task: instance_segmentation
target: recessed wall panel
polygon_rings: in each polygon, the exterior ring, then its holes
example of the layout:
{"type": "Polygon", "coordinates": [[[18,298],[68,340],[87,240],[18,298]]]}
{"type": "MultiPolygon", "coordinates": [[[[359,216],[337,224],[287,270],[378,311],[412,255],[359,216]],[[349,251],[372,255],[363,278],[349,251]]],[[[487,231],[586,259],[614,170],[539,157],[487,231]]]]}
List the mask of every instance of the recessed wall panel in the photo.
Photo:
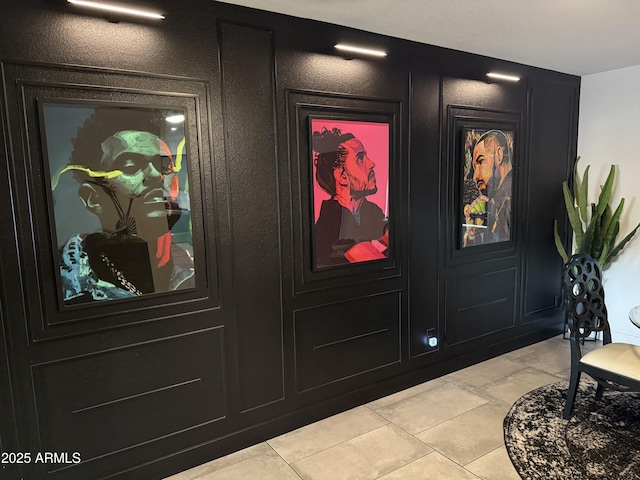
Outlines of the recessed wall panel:
{"type": "Polygon", "coordinates": [[[446,340],[448,347],[464,342],[475,340],[483,336],[513,327],[515,322],[515,316],[516,268],[483,274],[479,274],[465,278],[446,282],[446,340]]]}
{"type": "Polygon", "coordinates": [[[41,452],[77,452],[83,462],[95,461],[180,432],[209,424],[226,417],[226,395],[223,371],[223,328],[217,328],[206,332],[186,335],[31,366],[37,413],[41,452]]]}
{"type": "Polygon", "coordinates": [[[297,311],[295,315],[296,380],[298,393],[300,392],[396,363],[400,362],[401,292],[391,292],[383,294],[297,311]]]}
{"type": "Polygon", "coordinates": [[[525,267],[524,272],[525,282],[525,292],[523,300],[525,323],[553,310],[561,308],[561,291],[560,280],[562,265],[562,260],[556,250],[553,240],[553,218],[557,219],[561,233],[566,221],[566,216],[561,184],[568,178],[568,166],[574,158],[574,122],[573,111],[575,107],[574,90],[559,91],[546,88],[532,88],[530,93],[531,111],[531,140],[530,165],[526,177],[529,184],[529,195],[527,201],[529,212],[527,224],[525,267]],[[549,157],[562,161],[548,162],[549,157]]]}
{"type": "Polygon", "coordinates": [[[274,63],[271,31],[223,23],[220,27],[223,101],[225,122],[225,150],[229,177],[233,243],[234,309],[238,334],[240,409],[246,410],[270,403],[283,397],[282,323],[280,297],[280,243],[278,183],[278,169],[275,146],[273,73],[274,63]]]}

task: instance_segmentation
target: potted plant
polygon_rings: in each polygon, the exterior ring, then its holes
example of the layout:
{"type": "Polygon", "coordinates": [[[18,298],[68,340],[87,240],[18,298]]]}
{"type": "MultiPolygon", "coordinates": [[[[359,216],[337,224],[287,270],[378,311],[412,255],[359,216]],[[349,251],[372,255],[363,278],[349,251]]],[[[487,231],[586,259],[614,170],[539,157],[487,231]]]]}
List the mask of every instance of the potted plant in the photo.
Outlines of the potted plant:
{"type": "MultiPolygon", "coordinates": [[[[623,197],[614,212],[609,203],[611,199],[616,169],[615,165],[611,165],[609,173],[605,182],[602,186],[597,203],[588,203],[588,180],[590,165],[586,166],[581,182],[578,175],[577,168],[579,156],[574,167],[574,176],[573,195],[570,191],[567,180],[563,181],[563,194],[569,220],[574,235],[576,248],[574,253],[586,253],[596,260],[604,270],[632,238],[640,227],[640,223],[617,244],[616,240],[620,229],[620,221],[625,201],[623,197]]],[[[558,224],[557,219],[554,223],[554,234],[556,247],[564,262],[568,262],[569,259],[558,231],[558,224]]]]}

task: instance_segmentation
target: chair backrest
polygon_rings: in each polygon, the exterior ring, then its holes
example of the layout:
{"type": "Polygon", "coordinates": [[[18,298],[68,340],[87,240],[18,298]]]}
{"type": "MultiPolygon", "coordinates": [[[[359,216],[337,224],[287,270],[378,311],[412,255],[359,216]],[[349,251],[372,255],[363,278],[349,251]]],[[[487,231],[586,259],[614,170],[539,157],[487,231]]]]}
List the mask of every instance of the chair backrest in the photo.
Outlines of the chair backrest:
{"type": "Polygon", "coordinates": [[[602,282],[601,266],[593,258],[586,254],[574,254],[565,265],[562,278],[567,318],[569,327],[576,337],[582,339],[587,337],[593,332],[605,331],[608,338],[609,326],[602,282]]]}

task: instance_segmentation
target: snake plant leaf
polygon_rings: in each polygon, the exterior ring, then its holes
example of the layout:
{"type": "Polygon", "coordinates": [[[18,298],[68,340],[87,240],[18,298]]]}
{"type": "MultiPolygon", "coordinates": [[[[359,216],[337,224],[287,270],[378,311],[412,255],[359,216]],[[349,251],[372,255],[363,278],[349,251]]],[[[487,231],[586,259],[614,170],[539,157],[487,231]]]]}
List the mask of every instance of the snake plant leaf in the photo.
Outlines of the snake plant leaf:
{"type": "Polygon", "coordinates": [[[584,233],[582,241],[578,245],[578,249],[576,253],[585,253],[590,254],[592,250],[592,247],[594,235],[599,226],[600,217],[596,215],[596,205],[591,203],[591,207],[592,215],[591,220],[584,233]]]}
{"type": "Polygon", "coordinates": [[[602,264],[607,261],[607,258],[614,249],[616,244],[616,241],[615,241],[620,230],[620,222],[615,222],[614,224],[614,228],[612,238],[608,246],[608,252],[604,259],[602,264]]]}
{"type": "Polygon", "coordinates": [[[570,223],[575,235],[577,244],[580,245],[582,244],[584,233],[581,221],[579,215],[578,210],[575,206],[574,200],[569,189],[567,181],[564,181],[562,185],[565,204],[570,223]]]}
{"type": "MultiPolygon", "coordinates": [[[[619,230],[620,220],[625,202],[625,198],[622,198],[616,210],[609,220],[609,223],[604,229],[603,241],[606,245],[613,246],[612,243],[619,230]]],[[[610,207],[608,209],[610,212],[610,207]]]]}
{"type": "MultiPolygon", "coordinates": [[[[620,232],[620,226],[625,200],[621,200],[614,212],[610,203],[613,196],[613,191],[616,172],[616,165],[611,165],[605,183],[601,185],[597,203],[588,203],[588,190],[590,166],[586,165],[582,178],[578,174],[577,164],[581,157],[578,157],[574,165],[573,192],[570,191],[567,180],[562,183],[564,201],[571,228],[575,237],[575,253],[587,253],[597,260],[604,269],[621,251],[634,236],[640,227],[640,222],[621,242],[615,243],[620,232]]],[[[559,254],[566,263],[569,256],[564,247],[563,241],[558,232],[557,219],[554,224],[554,241],[559,254]]]]}
{"type": "Polygon", "coordinates": [[[603,266],[606,260],[609,253],[609,245],[605,243],[600,254],[596,259],[598,263],[602,266],[603,266]]]}
{"type": "MultiPolygon", "coordinates": [[[[582,182],[576,184],[577,189],[573,191],[577,197],[577,204],[579,208],[580,214],[583,222],[588,223],[587,212],[587,207],[588,203],[587,199],[588,189],[588,183],[590,164],[585,169],[582,182]]],[[[577,174],[575,176],[577,179],[577,174]]]]}
{"type": "Polygon", "coordinates": [[[564,263],[567,263],[569,259],[563,244],[560,236],[558,232],[558,223],[556,219],[554,222],[554,239],[557,250],[563,260],[564,263]]]}
{"type": "Polygon", "coordinates": [[[633,237],[637,231],[640,227],[640,222],[629,234],[622,239],[614,249],[612,249],[607,258],[602,266],[603,269],[615,258],[624,247],[633,237]]]}
{"type": "Polygon", "coordinates": [[[581,184],[580,177],[578,173],[578,165],[580,158],[580,156],[578,156],[574,164],[573,171],[573,192],[576,197],[578,196],[578,192],[579,192],[581,188],[581,184]]]}
{"type": "Polygon", "coordinates": [[[610,228],[611,228],[612,219],[613,217],[611,207],[612,206],[608,205],[607,206],[602,216],[602,221],[601,228],[602,226],[603,238],[606,234],[606,231],[610,228]]]}
{"type": "Polygon", "coordinates": [[[598,216],[602,215],[604,211],[609,203],[611,197],[613,185],[615,174],[615,165],[611,165],[610,170],[604,185],[601,190],[595,214],[598,216]]]}
{"type": "Polygon", "coordinates": [[[591,244],[588,250],[582,250],[585,252],[590,254],[593,258],[599,258],[603,248],[604,229],[602,228],[602,224],[603,216],[596,216],[598,217],[593,217],[591,223],[594,224],[593,233],[591,240],[591,244]]]}

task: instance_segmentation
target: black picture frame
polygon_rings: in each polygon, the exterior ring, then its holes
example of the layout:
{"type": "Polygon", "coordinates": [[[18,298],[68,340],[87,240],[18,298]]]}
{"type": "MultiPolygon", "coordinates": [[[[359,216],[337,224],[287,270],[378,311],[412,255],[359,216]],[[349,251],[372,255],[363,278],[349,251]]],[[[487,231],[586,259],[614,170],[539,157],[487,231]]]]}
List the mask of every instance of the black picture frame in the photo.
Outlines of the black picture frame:
{"type": "Polygon", "coordinates": [[[292,265],[294,278],[293,288],[296,295],[397,278],[401,275],[401,257],[406,237],[401,219],[404,199],[400,159],[402,154],[402,102],[395,100],[381,100],[342,94],[290,89],[287,94],[290,157],[296,161],[291,162],[291,186],[293,198],[293,216],[298,220],[293,223],[294,252],[292,265]],[[321,119],[332,121],[383,123],[389,125],[389,190],[388,194],[389,240],[388,256],[382,259],[317,267],[314,249],[315,242],[314,191],[315,175],[313,167],[311,119],[321,119]]]}
{"type": "MultiPolygon", "coordinates": [[[[209,314],[220,309],[221,289],[219,262],[219,224],[224,223],[225,211],[217,211],[218,198],[216,177],[222,170],[215,165],[209,105],[210,92],[208,82],[195,78],[158,76],[129,72],[43,64],[5,64],[5,86],[7,90],[6,125],[13,131],[21,148],[12,148],[8,160],[8,169],[11,180],[11,200],[20,207],[13,211],[16,232],[16,259],[22,284],[23,304],[27,306],[29,341],[35,343],[103,332],[112,332],[139,325],[153,324],[177,333],[187,329],[203,327],[209,314]],[[185,113],[186,165],[189,181],[191,232],[193,255],[197,262],[194,278],[195,287],[147,294],[134,298],[69,304],[62,301],[59,274],[60,266],[51,188],[51,173],[40,106],[41,102],[167,110],[175,110],[185,113]]],[[[73,132],[66,135],[69,140],[74,136],[73,132]]],[[[62,177],[73,174],[68,170],[62,177]]]]}

